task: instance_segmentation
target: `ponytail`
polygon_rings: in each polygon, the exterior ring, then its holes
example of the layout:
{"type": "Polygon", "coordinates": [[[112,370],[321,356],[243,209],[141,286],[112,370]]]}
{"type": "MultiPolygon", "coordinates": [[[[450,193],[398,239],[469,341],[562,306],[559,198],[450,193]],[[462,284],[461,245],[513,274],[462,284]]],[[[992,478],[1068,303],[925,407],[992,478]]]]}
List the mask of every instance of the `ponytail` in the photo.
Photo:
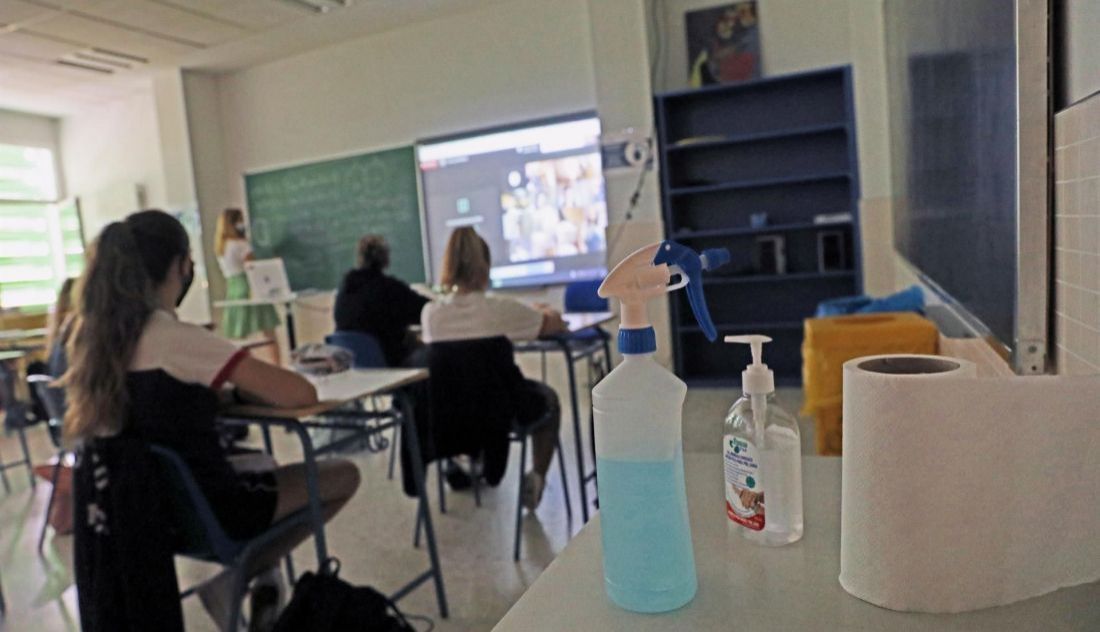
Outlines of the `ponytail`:
{"type": "Polygon", "coordinates": [[[466,226],[455,229],[451,234],[445,247],[440,282],[446,291],[462,290],[485,290],[489,284],[490,276],[491,259],[489,247],[473,227],[466,226]]]}
{"type": "Polygon", "coordinates": [[[157,305],[156,287],[165,279],[171,262],[188,255],[189,249],[186,233],[176,219],[160,211],[143,211],[107,226],[93,244],[87,266],[75,289],[76,313],[67,344],[69,368],[63,377],[69,403],[65,418],[65,433],[68,438],[81,439],[117,433],[125,424],[129,401],[126,377],[144,327],[157,305]]]}

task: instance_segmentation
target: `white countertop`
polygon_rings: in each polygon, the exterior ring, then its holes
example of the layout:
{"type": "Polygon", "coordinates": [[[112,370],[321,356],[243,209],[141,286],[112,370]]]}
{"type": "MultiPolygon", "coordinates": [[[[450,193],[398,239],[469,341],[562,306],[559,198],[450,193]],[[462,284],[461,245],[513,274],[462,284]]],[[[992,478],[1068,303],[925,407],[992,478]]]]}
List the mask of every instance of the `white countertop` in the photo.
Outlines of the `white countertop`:
{"type": "Polygon", "coordinates": [[[496,627],[496,631],[573,630],[661,630],[967,630],[1100,630],[1100,583],[1077,586],[1006,606],[965,613],[940,615],[897,612],[880,608],[849,595],[838,583],[841,461],[839,457],[805,457],[803,461],[805,534],[799,543],[776,549],[759,547],[728,531],[723,502],[721,454],[685,454],[685,466],[699,589],[694,601],[676,612],[645,616],[617,608],[605,597],[603,583],[599,516],[589,522],[496,627]]]}

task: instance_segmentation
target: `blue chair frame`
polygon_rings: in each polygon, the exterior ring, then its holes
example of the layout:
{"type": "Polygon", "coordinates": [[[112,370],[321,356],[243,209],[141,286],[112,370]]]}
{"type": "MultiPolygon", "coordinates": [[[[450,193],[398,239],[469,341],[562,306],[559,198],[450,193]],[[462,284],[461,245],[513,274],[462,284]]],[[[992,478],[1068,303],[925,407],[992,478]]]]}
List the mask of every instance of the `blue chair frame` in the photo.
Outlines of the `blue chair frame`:
{"type": "Polygon", "coordinates": [[[23,455],[22,459],[6,463],[0,458],[0,480],[6,493],[10,493],[11,489],[6,470],[24,465],[28,473],[31,489],[35,488],[36,482],[25,433],[26,428],[34,423],[28,421],[28,408],[26,402],[17,399],[15,393],[15,372],[7,362],[0,361],[0,404],[4,411],[4,426],[9,430],[14,430],[18,437],[23,455]]]}
{"type": "MultiPolygon", "coordinates": [[[[247,569],[267,546],[296,528],[305,526],[313,529],[311,512],[307,507],[290,514],[254,538],[242,541],[233,539],[225,532],[185,462],[174,450],[150,444],[150,450],[161,465],[173,489],[168,501],[182,521],[182,542],[177,554],[238,569],[232,595],[233,608],[229,629],[237,631],[240,615],[240,607],[248,585],[247,569]]],[[[181,593],[181,599],[193,595],[198,587],[190,587],[181,593]]]]}
{"type": "Polygon", "coordinates": [[[2,582],[0,582],[0,617],[6,616],[6,603],[3,591],[2,582]]]}
{"type": "Polygon", "coordinates": [[[46,375],[31,375],[27,377],[27,384],[35,390],[42,402],[49,417],[47,421],[50,439],[57,451],[56,460],[51,473],[51,491],[45,511],[37,545],[38,554],[42,553],[50,516],[55,499],[60,471],[69,452],[62,447],[62,432],[65,409],[64,393],[63,389],[52,385],[56,378],[46,375]]]}
{"type": "Polygon", "coordinates": [[[374,335],[368,333],[355,331],[337,331],[325,337],[325,343],[346,349],[353,354],[353,368],[385,368],[387,364],[380,343],[374,335]]]}

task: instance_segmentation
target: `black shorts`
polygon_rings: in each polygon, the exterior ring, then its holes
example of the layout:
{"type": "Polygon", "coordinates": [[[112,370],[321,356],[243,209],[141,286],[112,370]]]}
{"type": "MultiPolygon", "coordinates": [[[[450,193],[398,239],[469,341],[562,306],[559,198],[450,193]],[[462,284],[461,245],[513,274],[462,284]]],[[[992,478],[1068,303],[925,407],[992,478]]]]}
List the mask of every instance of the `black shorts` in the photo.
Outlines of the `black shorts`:
{"type": "Polygon", "coordinates": [[[555,391],[544,383],[526,378],[523,389],[516,401],[517,407],[517,423],[522,426],[528,426],[546,421],[554,427],[560,427],[560,405],[558,397],[555,391]]]}
{"type": "Polygon", "coordinates": [[[233,490],[214,495],[208,494],[208,499],[222,527],[231,538],[239,540],[247,539],[257,536],[271,526],[274,517],[278,496],[277,479],[272,471],[256,472],[236,472],[237,483],[233,490]]]}

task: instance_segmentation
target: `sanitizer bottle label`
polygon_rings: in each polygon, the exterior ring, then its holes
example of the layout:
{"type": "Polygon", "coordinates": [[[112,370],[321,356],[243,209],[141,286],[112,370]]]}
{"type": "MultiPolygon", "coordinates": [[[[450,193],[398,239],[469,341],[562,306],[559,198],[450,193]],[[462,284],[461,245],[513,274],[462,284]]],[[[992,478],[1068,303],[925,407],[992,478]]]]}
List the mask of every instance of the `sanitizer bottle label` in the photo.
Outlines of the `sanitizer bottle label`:
{"type": "Polygon", "coordinates": [[[753,443],[728,434],[724,438],[724,462],[726,509],[728,518],[736,523],[756,531],[763,530],[765,525],[765,501],[760,473],[760,461],[758,451],[753,443]]]}

